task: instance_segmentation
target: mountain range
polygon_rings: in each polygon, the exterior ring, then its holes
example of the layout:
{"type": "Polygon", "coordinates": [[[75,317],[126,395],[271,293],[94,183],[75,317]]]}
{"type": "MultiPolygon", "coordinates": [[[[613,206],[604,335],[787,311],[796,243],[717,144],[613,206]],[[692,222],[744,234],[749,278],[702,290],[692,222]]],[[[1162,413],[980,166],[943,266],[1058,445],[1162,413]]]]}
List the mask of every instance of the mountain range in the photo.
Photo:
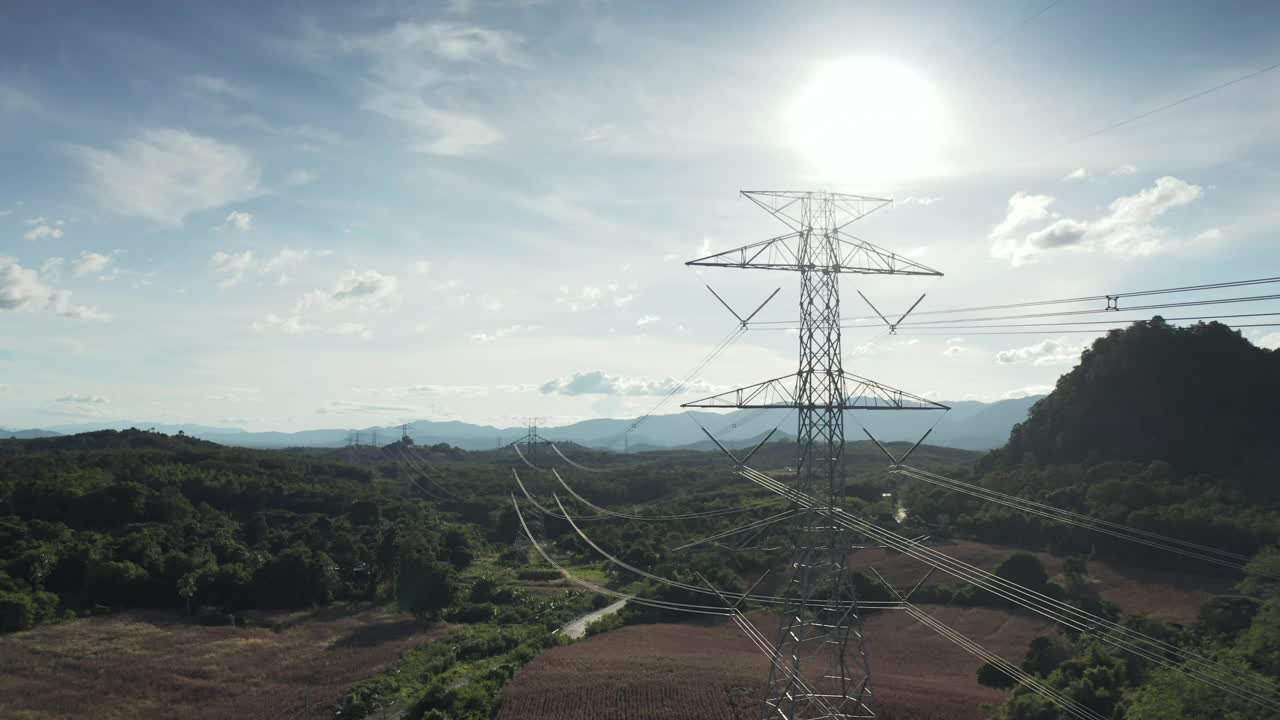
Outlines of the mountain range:
{"type": "MultiPolygon", "coordinates": [[[[703,446],[709,444],[703,426],[720,441],[737,445],[778,427],[777,439],[795,432],[795,412],[744,410],[725,413],[694,412],[648,416],[624,440],[623,433],[638,421],[634,418],[590,419],[564,426],[539,428],[540,436],[551,441],[572,442],[586,447],[636,450],[703,446]]],[[[1004,445],[1013,426],[1025,419],[1030,408],[1041,395],[986,403],[970,400],[949,402],[950,412],[847,412],[845,419],[847,440],[864,439],[863,425],[880,441],[915,441],[936,422],[929,438],[929,444],[972,450],[987,450],[1004,445]]],[[[172,434],[178,432],[226,445],[258,448],[302,447],[338,447],[348,444],[357,432],[362,444],[372,444],[376,432],[379,444],[399,439],[400,427],[367,427],[359,429],[321,429],[292,432],[251,432],[240,429],[190,424],[166,424],[132,421],[108,421],[59,425],[18,431],[0,430],[0,437],[34,438],[104,429],[141,428],[172,434]]],[[[406,424],[408,433],[418,445],[444,443],[469,450],[489,449],[526,437],[526,427],[498,427],[461,422],[420,420],[406,424]]]]}

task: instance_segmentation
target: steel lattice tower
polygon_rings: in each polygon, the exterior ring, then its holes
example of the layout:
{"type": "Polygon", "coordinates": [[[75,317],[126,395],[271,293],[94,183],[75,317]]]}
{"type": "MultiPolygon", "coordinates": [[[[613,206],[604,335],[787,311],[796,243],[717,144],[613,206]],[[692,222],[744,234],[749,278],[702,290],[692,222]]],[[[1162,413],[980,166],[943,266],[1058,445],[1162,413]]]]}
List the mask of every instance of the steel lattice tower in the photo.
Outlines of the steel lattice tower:
{"type": "Polygon", "coordinates": [[[869,684],[870,668],[862,632],[862,620],[847,564],[853,545],[849,531],[833,526],[829,511],[843,505],[844,412],[855,409],[946,409],[936,403],[846,372],[842,364],[839,278],[842,273],[937,276],[941,273],[844,233],[844,227],[887,204],[888,200],[832,193],[783,191],[745,191],[741,193],[787,225],[792,232],[758,243],[691,261],[687,265],[798,271],[800,275],[799,369],[796,373],[684,404],[687,408],[786,408],[798,411],[798,458],[792,488],[825,502],[825,507],[805,509],[789,520],[786,546],[790,556],[785,583],[779,592],[785,600],[760,717],[805,720],[813,718],[874,718],[869,684]]]}

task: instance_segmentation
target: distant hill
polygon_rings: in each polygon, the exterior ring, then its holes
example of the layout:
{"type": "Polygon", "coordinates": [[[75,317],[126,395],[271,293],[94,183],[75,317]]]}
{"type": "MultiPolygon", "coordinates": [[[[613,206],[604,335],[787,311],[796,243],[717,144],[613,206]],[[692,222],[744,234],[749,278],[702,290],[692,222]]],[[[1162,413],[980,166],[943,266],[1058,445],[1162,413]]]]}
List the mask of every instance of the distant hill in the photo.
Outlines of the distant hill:
{"type": "MultiPolygon", "coordinates": [[[[713,432],[719,440],[741,447],[777,426],[779,439],[795,432],[796,420],[793,412],[740,411],[724,414],[693,412],[651,416],[627,438],[631,450],[711,446],[699,425],[713,432]]],[[[341,447],[348,444],[353,429],[321,429],[296,432],[249,432],[234,428],[127,421],[56,425],[39,432],[68,434],[105,429],[150,429],[169,434],[182,433],[225,445],[260,448],[307,447],[341,447]]],[[[1026,417],[1027,411],[1039,396],[986,403],[975,401],[945,402],[952,408],[938,423],[928,441],[933,445],[986,451],[1004,444],[1013,425],[1026,417]]],[[[407,424],[410,434],[418,444],[446,443],[469,450],[491,449],[525,436],[525,427],[498,427],[454,421],[420,421],[407,424]]],[[[881,441],[915,441],[938,416],[912,412],[890,413],[850,413],[846,414],[846,436],[851,441],[864,439],[860,423],[866,422],[881,441]]],[[[567,426],[541,428],[541,433],[550,440],[576,443],[585,447],[623,449],[621,434],[634,424],[635,418],[602,418],[581,421],[567,426]]],[[[399,427],[368,427],[359,429],[361,443],[371,445],[375,430],[381,445],[399,438],[399,427]]]]}
{"type": "Polygon", "coordinates": [[[61,435],[61,433],[48,430],[38,429],[27,429],[14,431],[0,428],[0,439],[31,439],[53,437],[61,435]]]}
{"type": "Polygon", "coordinates": [[[1100,337],[1083,355],[1080,364],[1060,378],[1053,392],[1035,402],[1026,420],[1013,428],[1008,444],[983,462],[985,466],[1056,465],[1103,461],[1166,462],[1189,473],[1269,463],[1280,451],[1276,441],[1275,408],[1280,401],[1280,353],[1256,347],[1231,328],[1216,322],[1175,328],[1158,317],[1100,337]]]}

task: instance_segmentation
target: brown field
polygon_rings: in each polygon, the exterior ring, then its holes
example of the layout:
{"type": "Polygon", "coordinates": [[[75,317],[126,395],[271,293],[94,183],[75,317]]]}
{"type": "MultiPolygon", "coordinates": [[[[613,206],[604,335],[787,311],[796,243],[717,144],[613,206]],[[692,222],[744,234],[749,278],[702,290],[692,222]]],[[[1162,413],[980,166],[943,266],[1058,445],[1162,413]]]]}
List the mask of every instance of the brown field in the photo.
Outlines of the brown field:
{"type": "Polygon", "coordinates": [[[444,628],[418,633],[411,618],[385,610],[333,608],[309,613],[274,616],[273,621],[288,623],[287,629],[204,627],[187,624],[175,613],[149,612],[73,621],[0,638],[0,717],[30,720],[91,717],[100,720],[155,718],[191,720],[233,718],[332,718],[332,706],[355,683],[385,667],[403,652],[444,628]]]}
{"type": "MultiPolygon", "coordinates": [[[[744,720],[756,717],[759,694],[767,673],[767,660],[733,625],[658,625],[629,626],[546,652],[520,671],[505,690],[498,720],[585,720],[602,718],[664,720],[744,720]]],[[[869,616],[865,626],[871,657],[876,706],[883,720],[980,720],[980,704],[998,702],[1003,694],[976,684],[978,661],[902,613],[890,612],[869,616]]],[[[933,608],[926,608],[944,622],[1003,656],[1020,659],[1032,637],[1053,632],[1046,623],[989,609],[933,608]]],[[[755,623],[769,637],[774,633],[771,618],[756,615],[755,623]]]]}
{"type": "MultiPolygon", "coordinates": [[[[1231,581],[1207,576],[1111,565],[1101,561],[1089,561],[1089,573],[1094,585],[1103,598],[1115,603],[1122,611],[1130,613],[1144,612],[1156,618],[1185,624],[1193,621],[1200,606],[1212,595],[1227,592],[1231,581]]],[[[868,550],[857,553],[850,562],[853,567],[873,566],[899,589],[909,589],[925,574],[925,567],[915,560],[887,550],[868,550]]],[[[939,551],[987,571],[994,571],[1001,562],[1019,549],[968,541],[957,542],[932,546],[939,551]]],[[[1041,559],[1051,579],[1062,574],[1063,559],[1044,553],[1032,553],[1041,559]]],[[[935,572],[928,582],[955,585],[960,582],[940,572],[935,572]]]]}

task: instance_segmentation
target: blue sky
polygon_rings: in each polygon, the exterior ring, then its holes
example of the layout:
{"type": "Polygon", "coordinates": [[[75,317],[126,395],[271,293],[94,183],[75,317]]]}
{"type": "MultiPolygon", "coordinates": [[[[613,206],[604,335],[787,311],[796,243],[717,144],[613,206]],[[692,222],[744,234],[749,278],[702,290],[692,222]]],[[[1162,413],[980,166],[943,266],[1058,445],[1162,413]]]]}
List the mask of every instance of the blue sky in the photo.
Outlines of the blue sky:
{"type": "MultiPolygon", "coordinates": [[[[40,3],[5,8],[0,42],[0,427],[28,427],[107,419],[234,425],[252,429],[365,426],[419,418],[511,423],[528,414],[556,422],[645,412],[734,325],[702,285],[709,281],[734,305],[752,305],[783,285],[763,319],[795,318],[795,277],[763,273],[691,270],[682,261],[777,234],[772,220],[736,195],[743,188],[802,187],[893,197],[897,204],[859,223],[861,236],[943,270],[945,279],[846,279],[844,304],[857,314],[855,287],[888,308],[903,309],[923,291],[927,310],[1266,276],[1277,259],[1280,72],[1270,73],[1117,130],[1072,142],[1091,131],[1280,60],[1273,39],[1280,11],[1273,3],[1061,2],[1030,21],[1043,2],[826,4],[738,3],[476,2],[131,4],[40,3]]],[[[1071,364],[1086,336],[896,336],[853,352],[880,333],[869,328],[846,334],[848,369],[911,391],[945,399],[994,399],[1043,389],[1071,364]]],[[[779,376],[795,366],[794,335],[752,330],[702,373],[691,393],[779,376]]],[[[1274,346],[1280,335],[1260,328],[1250,338],[1274,346]]]]}

